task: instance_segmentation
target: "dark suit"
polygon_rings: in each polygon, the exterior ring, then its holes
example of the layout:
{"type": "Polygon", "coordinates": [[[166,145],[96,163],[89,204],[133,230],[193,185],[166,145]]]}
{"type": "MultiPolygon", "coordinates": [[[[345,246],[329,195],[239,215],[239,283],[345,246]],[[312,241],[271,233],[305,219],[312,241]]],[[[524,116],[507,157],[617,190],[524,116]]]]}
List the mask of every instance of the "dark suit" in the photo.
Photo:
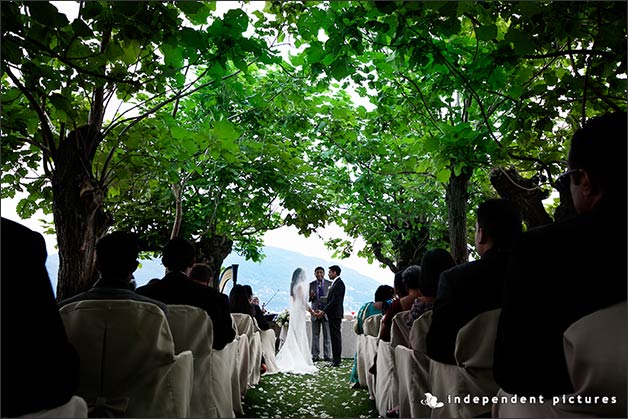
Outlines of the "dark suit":
{"type": "Polygon", "coordinates": [[[170,272],[163,279],[138,288],[137,293],[167,304],[176,304],[189,305],[201,308],[207,312],[212,321],[214,337],[213,348],[217,350],[223,349],[229,342],[233,341],[235,334],[230,313],[228,297],[213,288],[196,283],[180,272],[170,272]]]}
{"type": "Polygon", "coordinates": [[[456,364],[454,353],[457,334],[459,330],[480,313],[492,310],[502,306],[502,289],[509,253],[490,248],[484,254],[481,259],[453,267],[441,274],[439,282],[439,292],[433,306],[432,322],[426,337],[427,353],[430,358],[441,363],[456,364]]]}
{"type": "Polygon", "coordinates": [[[333,362],[335,364],[339,364],[341,359],[342,347],[341,328],[341,324],[344,314],[343,302],[345,293],[345,285],[339,276],[337,277],[330,288],[326,305],[321,309],[327,316],[329,324],[331,339],[333,362]]]}
{"type": "MultiPolygon", "coordinates": [[[[514,250],[505,285],[504,302],[498,328],[494,358],[494,374],[497,382],[505,391],[522,395],[537,395],[552,396],[572,393],[574,389],[568,376],[563,347],[563,333],[575,321],[588,314],[626,299],[627,290],[626,253],[626,216],[624,204],[608,207],[599,204],[594,213],[579,216],[567,221],[531,230],[524,234],[514,250]]],[[[621,396],[625,397],[625,387],[621,396]]]]}
{"type": "Polygon", "coordinates": [[[1,417],[12,417],[60,406],[70,400],[77,388],[79,361],[77,353],[68,340],[58,309],[45,265],[47,254],[43,236],[13,221],[2,218],[1,225],[2,252],[1,275],[2,286],[1,301],[1,327],[0,331],[2,343],[1,360],[1,417]]]}
{"type": "Polygon", "coordinates": [[[128,300],[141,301],[151,303],[160,307],[167,317],[167,306],[162,302],[138,294],[130,289],[128,281],[104,281],[101,279],[94,284],[95,285],[91,289],[61,302],[59,305],[60,308],[70,303],[86,300],[128,300]]]}
{"type": "MultiPolygon", "coordinates": [[[[311,318],[312,336],[312,340],[311,353],[313,358],[319,358],[320,352],[320,331],[323,330],[323,351],[324,357],[327,361],[331,358],[329,323],[324,315],[321,319],[314,317],[311,318]]],[[[317,310],[323,308],[327,301],[327,297],[332,281],[324,279],[322,281],[322,294],[320,299],[319,296],[319,287],[318,280],[315,280],[310,283],[310,296],[309,300],[313,310],[317,310]]]]}

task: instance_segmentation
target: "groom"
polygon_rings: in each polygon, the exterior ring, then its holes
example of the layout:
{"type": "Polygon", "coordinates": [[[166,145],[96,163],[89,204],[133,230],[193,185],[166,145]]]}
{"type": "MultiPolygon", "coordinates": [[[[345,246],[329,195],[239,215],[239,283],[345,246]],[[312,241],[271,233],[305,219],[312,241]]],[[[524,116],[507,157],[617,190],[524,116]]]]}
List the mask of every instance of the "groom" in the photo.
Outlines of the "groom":
{"type": "Polygon", "coordinates": [[[333,358],[331,366],[338,367],[340,365],[342,349],[341,330],[341,324],[344,313],[343,303],[345,292],[345,285],[340,277],[341,269],[338,265],[333,265],[329,267],[328,275],[329,279],[333,281],[328,293],[327,304],[321,309],[315,312],[315,316],[320,319],[327,314],[331,338],[332,354],[333,358]]]}

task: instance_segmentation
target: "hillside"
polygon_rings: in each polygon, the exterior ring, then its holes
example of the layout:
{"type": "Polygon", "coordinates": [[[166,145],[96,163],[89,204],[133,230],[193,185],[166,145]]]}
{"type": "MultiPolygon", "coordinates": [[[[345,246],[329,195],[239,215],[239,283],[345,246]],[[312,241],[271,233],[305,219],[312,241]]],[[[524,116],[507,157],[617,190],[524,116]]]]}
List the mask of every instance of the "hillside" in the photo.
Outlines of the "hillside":
{"type": "MultiPolygon", "coordinates": [[[[330,260],[308,256],[275,247],[264,247],[266,258],[260,263],[246,261],[236,254],[232,254],[225,260],[224,265],[239,264],[238,275],[238,283],[250,285],[263,303],[273,297],[266,309],[272,312],[278,312],[289,306],[289,288],[292,272],[299,266],[311,274],[311,280],[314,280],[313,270],[318,266],[323,266],[326,272],[329,265],[336,264],[343,267],[342,261],[330,260]]],[[[343,268],[341,276],[346,285],[346,291],[344,306],[346,312],[357,311],[362,304],[367,301],[372,301],[374,292],[380,283],[372,278],[365,276],[350,268],[343,268]]],[[[164,270],[159,258],[149,260],[143,260],[140,268],[134,274],[138,286],[146,283],[152,278],[163,276],[164,270]]],[[[48,270],[55,290],[58,270],[58,254],[50,254],[47,261],[48,270]]]]}

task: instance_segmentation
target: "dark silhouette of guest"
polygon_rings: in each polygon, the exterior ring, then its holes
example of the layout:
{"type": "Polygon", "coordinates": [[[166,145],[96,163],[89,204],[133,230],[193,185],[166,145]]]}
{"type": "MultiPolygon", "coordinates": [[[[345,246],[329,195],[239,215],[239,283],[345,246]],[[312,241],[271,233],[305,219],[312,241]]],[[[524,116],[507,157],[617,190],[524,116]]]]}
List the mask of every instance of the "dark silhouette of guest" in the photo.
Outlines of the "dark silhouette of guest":
{"type": "MultiPolygon", "coordinates": [[[[512,261],[506,274],[504,301],[499,323],[494,354],[494,375],[497,382],[506,392],[523,396],[528,395],[554,396],[573,393],[574,389],[567,370],[563,346],[563,334],[570,325],[584,316],[625,300],[627,295],[626,246],[626,197],[627,116],[625,111],[593,118],[573,135],[568,156],[568,170],[559,180],[559,185],[570,192],[577,215],[570,219],[530,230],[524,234],[514,250],[512,261]]],[[[625,387],[616,395],[626,397],[625,387]]]]}
{"type": "Polygon", "coordinates": [[[451,254],[445,249],[438,248],[427,251],[423,256],[421,264],[421,274],[418,285],[421,295],[412,305],[410,309],[411,315],[406,325],[408,328],[412,327],[412,323],[427,311],[432,310],[437,294],[438,286],[441,273],[450,268],[455,266],[455,262],[451,254]]]}
{"type": "Polygon", "coordinates": [[[96,243],[96,267],[100,274],[100,278],[91,289],[61,302],[59,306],[62,307],[70,303],[85,300],[131,300],[147,302],[159,306],[167,316],[167,308],[165,303],[134,293],[133,273],[138,267],[139,246],[136,235],[127,232],[117,231],[103,237],[96,243]]]}
{"type": "Polygon", "coordinates": [[[207,312],[212,321],[214,337],[213,348],[217,350],[221,350],[234,339],[235,335],[230,314],[228,297],[213,288],[202,285],[191,280],[188,274],[194,264],[195,256],[195,246],[190,242],[182,238],[174,238],[167,243],[163,250],[162,262],[169,272],[160,281],[154,282],[138,288],[137,293],[160,301],[169,304],[189,305],[201,308],[207,312]]]}
{"type": "Polygon", "coordinates": [[[245,314],[249,315],[253,317],[255,312],[254,311],[252,304],[250,304],[248,294],[242,285],[236,283],[231,290],[229,296],[229,305],[231,313],[238,313],[245,314]]]}
{"type": "Polygon", "coordinates": [[[380,327],[379,338],[384,341],[390,342],[393,319],[395,315],[403,311],[410,309],[414,301],[418,299],[421,295],[419,288],[419,283],[421,276],[421,267],[417,265],[411,265],[404,269],[401,275],[405,289],[406,295],[394,300],[388,308],[382,318],[380,327]]]}
{"type": "Polygon", "coordinates": [[[510,201],[502,199],[489,199],[478,205],[475,238],[476,249],[480,255],[480,259],[456,266],[443,272],[440,277],[437,297],[434,303],[432,314],[432,322],[426,337],[427,355],[433,360],[448,364],[456,364],[454,353],[458,331],[478,314],[502,307],[502,292],[507,263],[512,248],[522,231],[522,221],[518,210],[510,201]]]}
{"type": "Polygon", "coordinates": [[[68,402],[74,394],[78,384],[79,358],[74,348],[69,342],[58,309],[45,265],[47,254],[43,236],[15,222],[2,218],[1,223],[2,256],[1,271],[2,290],[1,295],[1,326],[0,333],[2,342],[1,361],[1,417],[14,417],[60,406],[68,402]]]}
{"type": "Polygon", "coordinates": [[[190,279],[200,284],[205,286],[209,286],[213,277],[213,271],[210,266],[204,263],[195,263],[190,271],[189,275],[190,279]]]}

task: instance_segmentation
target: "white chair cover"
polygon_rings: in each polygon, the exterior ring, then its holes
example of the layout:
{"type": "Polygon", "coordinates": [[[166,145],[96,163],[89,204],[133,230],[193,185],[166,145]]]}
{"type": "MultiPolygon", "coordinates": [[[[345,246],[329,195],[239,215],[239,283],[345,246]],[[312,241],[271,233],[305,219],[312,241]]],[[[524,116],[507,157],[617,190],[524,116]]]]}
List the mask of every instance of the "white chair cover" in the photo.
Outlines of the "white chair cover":
{"type": "Polygon", "coordinates": [[[73,396],[68,402],[60,406],[50,409],[43,410],[36,412],[27,414],[19,417],[24,419],[53,418],[88,418],[88,408],[84,399],[78,396],[73,396]]]}
{"type": "Polygon", "coordinates": [[[377,348],[377,364],[376,368],[377,372],[375,379],[375,400],[377,409],[381,417],[386,417],[386,412],[396,406],[398,399],[398,380],[394,360],[394,352],[389,342],[379,340],[377,348]]]}
{"type": "Polygon", "coordinates": [[[176,353],[191,349],[194,359],[194,383],[190,408],[191,418],[217,418],[216,407],[211,396],[214,390],[211,386],[211,372],[210,359],[213,341],[213,324],[207,313],[201,308],[185,305],[168,305],[168,321],[174,341],[176,353]]]}
{"type": "Polygon", "coordinates": [[[78,395],[85,399],[90,409],[90,414],[120,417],[189,417],[193,378],[193,357],[190,350],[176,355],[171,332],[164,314],[159,307],[151,303],[128,300],[86,300],[65,305],[60,311],[69,339],[80,355],[80,375],[78,395]]]}
{"type": "Polygon", "coordinates": [[[278,367],[276,362],[275,351],[276,336],[273,329],[269,329],[264,331],[260,331],[262,349],[262,353],[265,361],[266,367],[266,374],[268,375],[273,374],[278,372],[278,367]]]}
{"type": "Polygon", "coordinates": [[[398,345],[402,345],[408,348],[409,346],[409,335],[410,329],[407,325],[408,320],[412,317],[410,310],[406,310],[399,313],[394,316],[392,321],[391,334],[391,338],[390,343],[392,348],[394,348],[398,345]]]}
{"type": "Polygon", "coordinates": [[[358,379],[359,385],[362,387],[367,387],[368,366],[368,358],[366,352],[367,339],[365,335],[361,334],[356,336],[356,368],[358,379]]]}
{"type": "Polygon", "coordinates": [[[493,407],[493,416],[501,418],[564,417],[572,418],[585,417],[625,417],[627,408],[626,399],[627,390],[626,373],[628,345],[627,305],[625,301],[585,316],[573,323],[563,334],[563,344],[568,370],[575,392],[564,397],[577,401],[577,396],[607,397],[611,400],[606,403],[601,401],[589,403],[564,403],[560,402],[556,404],[550,399],[546,398],[543,404],[518,403],[516,398],[500,389],[499,395],[507,397],[508,403],[501,403],[501,399],[493,407]],[[612,402],[614,396],[616,403],[612,402]]]}
{"type": "MultiPolygon", "coordinates": [[[[501,308],[481,313],[464,326],[458,333],[456,341],[455,356],[458,365],[450,365],[430,360],[430,388],[433,395],[437,396],[439,400],[448,396],[486,396],[491,397],[496,395],[499,389],[493,378],[492,365],[493,351],[498,321],[501,308]]],[[[458,418],[473,417],[491,412],[491,406],[480,403],[458,403],[454,401],[446,404],[441,408],[432,409],[431,418],[458,418]]]]}
{"type": "Polygon", "coordinates": [[[377,314],[368,317],[364,320],[363,325],[364,334],[370,336],[378,337],[379,333],[382,316],[382,314],[377,314]]]}
{"type": "Polygon", "coordinates": [[[430,392],[429,381],[430,360],[425,353],[425,337],[431,323],[432,312],[428,311],[414,321],[409,333],[410,348],[403,345],[398,345],[395,349],[395,362],[399,383],[398,387],[399,407],[400,417],[425,418],[431,416],[431,409],[420,402],[426,399],[425,393],[430,392]]]}
{"type": "Polygon", "coordinates": [[[253,317],[249,315],[238,313],[232,313],[231,315],[235,322],[238,335],[245,335],[248,337],[249,345],[249,369],[248,384],[249,388],[258,384],[260,379],[261,351],[261,338],[254,321],[253,317]]]}
{"type": "Polygon", "coordinates": [[[240,396],[239,391],[238,377],[235,373],[238,369],[237,365],[238,357],[238,340],[235,339],[220,350],[212,350],[210,359],[211,377],[212,383],[211,383],[213,403],[216,407],[217,417],[222,418],[235,418],[234,400],[239,400],[240,396]]]}

